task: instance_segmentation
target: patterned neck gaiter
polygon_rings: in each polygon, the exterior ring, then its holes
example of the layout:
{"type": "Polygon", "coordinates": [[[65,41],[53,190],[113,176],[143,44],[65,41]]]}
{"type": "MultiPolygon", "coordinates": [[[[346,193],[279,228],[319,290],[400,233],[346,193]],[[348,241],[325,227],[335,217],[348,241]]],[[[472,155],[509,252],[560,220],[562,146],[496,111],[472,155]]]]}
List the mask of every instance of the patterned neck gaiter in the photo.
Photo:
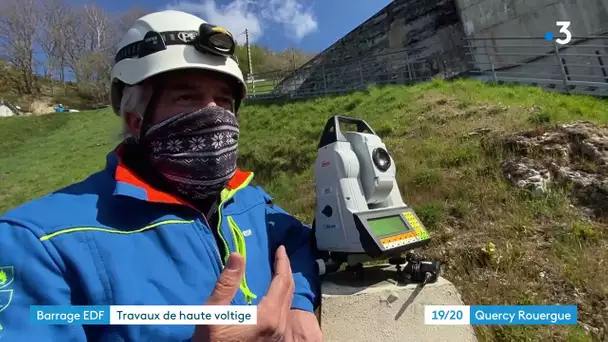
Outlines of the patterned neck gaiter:
{"type": "Polygon", "coordinates": [[[169,118],[147,129],[139,140],[139,144],[146,152],[152,164],[180,196],[187,200],[203,200],[213,196],[217,196],[235,173],[237,164],[237,151],[239,131],[239,126],[236,117],[232,112],[217,106],[203,108],[194,112],[181,114],[169,118]]]}

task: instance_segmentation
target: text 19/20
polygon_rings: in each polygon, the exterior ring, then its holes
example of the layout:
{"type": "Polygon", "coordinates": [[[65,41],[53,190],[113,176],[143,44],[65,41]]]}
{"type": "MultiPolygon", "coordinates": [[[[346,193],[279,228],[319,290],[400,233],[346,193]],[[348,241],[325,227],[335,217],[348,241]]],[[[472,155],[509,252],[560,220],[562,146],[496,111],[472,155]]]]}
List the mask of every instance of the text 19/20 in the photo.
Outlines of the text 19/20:
{"type": "Polygon", "coordinates": [[[463,311],[461,310],[433,310],[432,313],[432,320],[462,320],[463,318],[463,311]]]}

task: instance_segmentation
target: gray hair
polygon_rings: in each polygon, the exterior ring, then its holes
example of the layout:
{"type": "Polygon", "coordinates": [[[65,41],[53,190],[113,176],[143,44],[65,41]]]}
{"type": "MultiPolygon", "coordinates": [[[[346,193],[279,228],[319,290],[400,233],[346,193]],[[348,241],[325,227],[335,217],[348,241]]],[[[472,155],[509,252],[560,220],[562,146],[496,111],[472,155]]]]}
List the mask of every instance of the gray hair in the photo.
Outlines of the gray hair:
{"type": "Polygon", "coordinates": [[[127,124],[126,117],[127,113],[137,114],[138,116],[143,117],[152,95],[152,89],[150,85],[146,84],[138,84],[136,85],[126,85],[123,90],[120,106],[120,114],[122,122],[122,131],[121,135],[124,140],[131,137],[130,129],[127,124]]]}

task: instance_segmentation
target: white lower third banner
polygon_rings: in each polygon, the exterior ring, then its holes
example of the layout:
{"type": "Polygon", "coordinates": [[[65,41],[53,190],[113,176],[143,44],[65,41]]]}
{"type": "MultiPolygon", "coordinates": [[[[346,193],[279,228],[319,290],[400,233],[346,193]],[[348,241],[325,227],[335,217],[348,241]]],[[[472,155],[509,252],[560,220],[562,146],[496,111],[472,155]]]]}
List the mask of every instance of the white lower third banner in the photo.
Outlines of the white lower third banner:
{"type": "Polygon", "coordinates": [[[257,306],[238,306],[234,305],[224,306],[209,305],[189,306],[164,306],[143,305],[139,306],[30,306],[30,323],[55,325],[66,324],[89,325],[253,325],[257,324],[257,306]]]}

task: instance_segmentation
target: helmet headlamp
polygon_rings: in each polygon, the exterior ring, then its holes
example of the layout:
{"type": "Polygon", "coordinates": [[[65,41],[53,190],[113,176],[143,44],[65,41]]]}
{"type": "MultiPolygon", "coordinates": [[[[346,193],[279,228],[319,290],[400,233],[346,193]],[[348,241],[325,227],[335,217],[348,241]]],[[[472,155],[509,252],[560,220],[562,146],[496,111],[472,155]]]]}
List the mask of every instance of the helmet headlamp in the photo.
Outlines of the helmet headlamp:
{"type": "Polygon", "coordinates": [[[163,32],[149,31],[145,36],[143,40],[132,43],[122,48],[115,57],[116,63],[123,59],[136,57],[141,58],[156,52],[166,50],[167,46],[184,44],[191,45],[197,50],[203,53],[209,53],[214,55],[234,59],[238,64],[238,60],[234,54],[236,46],[236,43],[231,33],[224,28],[206,23],[200,24],[199,31],[171,31],[163,32]]]}
{"type": "Polygon", "coordinates": [[[202,24],[199,29],[198,43],[194,45],[198,50],[202,49],[226,57],[233,56],[236,44],[232,35],[230,32],[220,27],[207,24],[202,24]]]}

